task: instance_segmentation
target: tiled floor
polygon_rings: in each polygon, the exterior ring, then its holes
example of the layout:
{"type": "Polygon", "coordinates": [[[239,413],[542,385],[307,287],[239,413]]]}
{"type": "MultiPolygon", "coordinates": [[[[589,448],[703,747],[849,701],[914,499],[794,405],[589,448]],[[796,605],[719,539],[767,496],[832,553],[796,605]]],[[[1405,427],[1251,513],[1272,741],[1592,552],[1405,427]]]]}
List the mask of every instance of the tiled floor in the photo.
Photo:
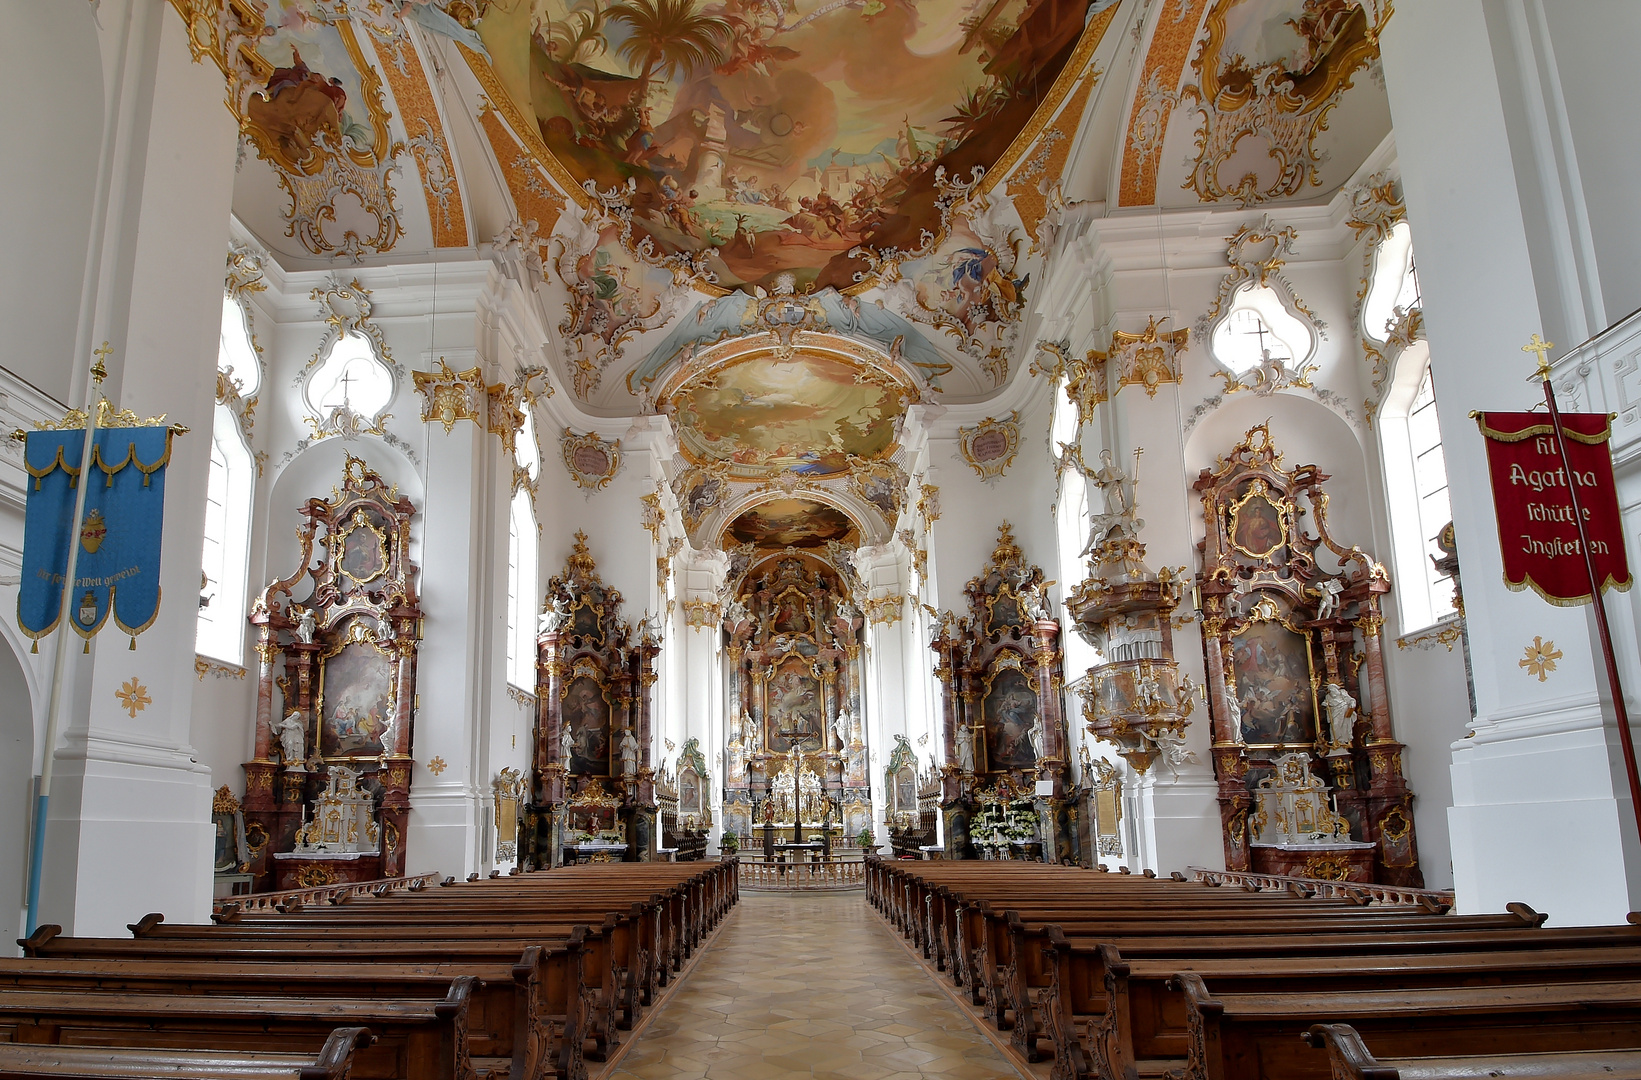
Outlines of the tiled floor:
{"type": "Polygon", "coordinates": [[[966,1080],[1017,1079],[1020,1074],[912,958],[868,906],[861,892],[804,895],[742,892],[740,903],[682,984],[650,1020],[609,1075],[609,1080],[652,1078],[747,1080],[797,1076],[854,1080],[920,1080],[926,1076],[966,1080]]]}

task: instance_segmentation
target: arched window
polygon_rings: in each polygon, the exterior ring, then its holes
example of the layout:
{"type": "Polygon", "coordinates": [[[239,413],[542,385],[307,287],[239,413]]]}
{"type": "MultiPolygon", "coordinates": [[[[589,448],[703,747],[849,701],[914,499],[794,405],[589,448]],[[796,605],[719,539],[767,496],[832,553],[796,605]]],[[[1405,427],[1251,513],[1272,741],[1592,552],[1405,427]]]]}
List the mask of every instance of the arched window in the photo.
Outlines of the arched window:
{"type": "Polygon", "coordinates": [[[521,490],[513,497],[510,515],[507,608],[507,679],[510,684],[531,693],[535,693],[535,598],[537,590],[537,533],[535,519],[528,492],[521,490]]]}
{"type": "MultiPolygon", "coordinates": [[[[237,666],[243,663],[251,515],[256,465],[235,414],[224,402],[215,405],[204,534],[200,604],[196,630],[196,652],[237,666]]],[[[251,343],[245,311],[234,297],[225,295],[219,349],[219,372],[238,385],[242,398],[255,393],[260,381],[260,367],[251,343]]]]}
{"type": "MultiPolygon", "coordinates": [[[[1061,470],[1059,498],[1055,508],[1056,532],[1059,560],[1059,581],[1067,583],[1079,581],[1087,575],[1079,553],[1086,542],[1089,523],[1087,485],[1083,472],[1074,465],[1061,470]]],[[[1077,407],[1063,390],[1056,392],[1054,410],[1051,422],[1051,434],[1056,454],[1062,445],[1080,446],[1082,429],[1078,422],[1077,407]]],[[[1095,662],[1092,650],[1079,638],[1068,635],[1065,644],[1068,669],[1085,667],[1095,662]]],[[[1062,588],[1061,596],[1067,595],[1068,587],[1062,588]]]]}
{"type": "Polygon", "coordinates": [[[363,334],[347,333],[336,339],[325,359],[310,375],[305,390],[309,406],[322,422],[328,422],[338,409],[345,409],[369,424],[378,422],[394,394],[393,372],[377,357],[370,341],[363,334]]]}
{"type": "Polygon", "coordinates": [[[1404,312],[1420,306],[1421,298],[1409,226],[1405,220],[1396,224],[1380,242],[1374,256],[1369,289],[1363,301],[1362,328],[1374,341],[1388,341],[1389,331],[1398,322],[1397,310],[1404,312]]]}
{"type": "Polygon", "coordinates": [[[1435,569],[1432,559],[1442,554],[1435,540],[1451,519],[1446,467],[1436,406],[1436,391],[1429,363],[1428,345],[1420,339],[1400,353],[1382,414],[1380,429],[1395,565],[1398,572],[1398,592],[1403,634],[1427,627],[1454,612],[1451,579],[1435,569]]]}
{"type": "Polygon", "coordinates": [[[1277,292],[1269,286],[1247,284],[1237,290],[1225,315],[1212,330],[1209,340],[1211,355],[1233,374],[1244,374],[1263,362],[1266,354],[1292,371],[1297,371],[1314,351],[1314,332],[1305,322],[1290,312],[1277,292]]]}

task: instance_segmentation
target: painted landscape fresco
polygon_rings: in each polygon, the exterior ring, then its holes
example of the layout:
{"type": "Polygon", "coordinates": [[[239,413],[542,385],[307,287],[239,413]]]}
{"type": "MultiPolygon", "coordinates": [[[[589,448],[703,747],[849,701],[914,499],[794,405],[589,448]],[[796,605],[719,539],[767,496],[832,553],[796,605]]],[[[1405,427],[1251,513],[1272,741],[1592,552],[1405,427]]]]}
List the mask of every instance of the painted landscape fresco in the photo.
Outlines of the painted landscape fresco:
{"type": "Polygon", "coordinates": [[[533,116],[547,145],[576,178],[609,189],[633,183],[634,242],[651,236],[661,252],[721,250],[712,265],[722,285],[767,284],[786,271],[800,284],[849,286],[861,264],[846,257],[851,246],[915,248],[921,229],[936,227],[934,167],[967,176],[973,165],[992,166],[1021,131],[1067,60],[1084,25],[1088,0],[590,0],[539,0],[513,14],[493,5],[479,27],[494,54],[518,56],[517,35],[528,33],[530,101],[517,103],[533,116]]]}

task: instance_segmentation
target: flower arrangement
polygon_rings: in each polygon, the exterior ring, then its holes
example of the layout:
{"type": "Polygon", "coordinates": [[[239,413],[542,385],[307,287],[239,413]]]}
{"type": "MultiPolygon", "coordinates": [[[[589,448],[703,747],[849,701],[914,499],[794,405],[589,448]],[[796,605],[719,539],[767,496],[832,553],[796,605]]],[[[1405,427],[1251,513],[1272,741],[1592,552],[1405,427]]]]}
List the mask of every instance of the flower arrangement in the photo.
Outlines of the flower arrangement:
{"type": "Polygon", "coordinates": [[[874,832],[869,828],[864,828],[856,835],[856,843],[858,847],[865,848],[871,846],[875,841],[874,832]]]}
{"type": "Polygon", "coordinates": [[[723,852],[727,854],[734,854],[738,852],[739,846],[739,839],[737,834],[732,831],[725,831],[720,838],[720,845],[723,852]]]}

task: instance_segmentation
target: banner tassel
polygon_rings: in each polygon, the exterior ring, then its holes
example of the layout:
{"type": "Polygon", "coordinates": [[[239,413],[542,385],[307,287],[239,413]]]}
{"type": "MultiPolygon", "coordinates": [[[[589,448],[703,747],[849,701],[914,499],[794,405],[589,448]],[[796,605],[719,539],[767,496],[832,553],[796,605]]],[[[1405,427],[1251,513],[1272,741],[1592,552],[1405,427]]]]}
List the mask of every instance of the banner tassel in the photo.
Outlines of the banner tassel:
{"type": "Polygon", "coordinates": [[[134,636],[130,638],[129,651],[136,651],[137,645],[136,640],[134,636]]]}

